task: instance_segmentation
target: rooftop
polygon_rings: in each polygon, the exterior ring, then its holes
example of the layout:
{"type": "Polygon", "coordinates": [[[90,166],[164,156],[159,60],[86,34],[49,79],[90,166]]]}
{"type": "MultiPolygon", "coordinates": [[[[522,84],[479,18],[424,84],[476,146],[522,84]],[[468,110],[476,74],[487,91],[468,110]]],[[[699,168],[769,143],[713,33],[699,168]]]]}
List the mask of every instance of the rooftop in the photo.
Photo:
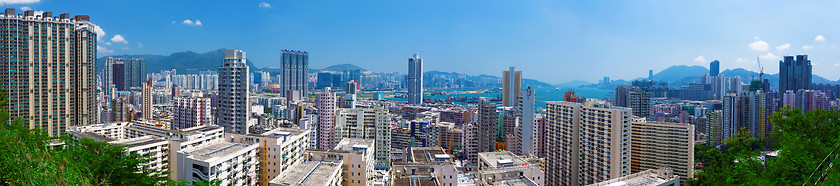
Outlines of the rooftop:
{"type": "Polygon", "coordinates": [[[336,163],[312,161],[308,161],[299,164],[293,168],[288,173],[281,175],[270,181],[272,183],[287,185],[303,186],[312,185],[324,185],[324,181],[341,169],[341,163],[336,163]]]}
{"type": "Polygon", "coordinates": [[[190,158],[203,161],[217,157],[222,157],[230,155],[234,153],[243,149],[247,149],[250,145],[238,143],[232,143],[221,141],[212,141],[207,144],[194,149],[182,151],[190,156],[190,158]]]}
{"type": "Polygon", "coordinates": [[[373,150],[371,149],[374,145],[374,139],[370,139],[348,138],[344,138],[338,143],[334,149],[335,150],[353,151],[358,150],[364,149],[367,150],[373,150]]]}
{"type": "Polygon", "coordinates": [[[537,184],[527,178],[523,177],[522,178],[516,179],[500,180],[489,184],[487,185],[494,186],[537,186],[537,184]]]}
{"type": "Polygon", "coordinates": [[[661,185],[673,183],[679,184],[680,180],[678,176],[673,174],[672,170],[665,168],[658,169],[652,169],[621,177],[609,180],[594,184],[588,186],[619,186],[642,185],[661,185]]]}
{"type": "Polygon", "coordinates": [[[144,137],[133,138],[122,140],[114,141],[112,142],[113,144],[126,146],[127,148],[140,146],[161,142],[166,142],[167,140],[162,139],[151,136],[142,136],[144,137]]]}
{"type": "Polygon", "coordinates": [[[485,152],[479,153],[479,159],[490,167],[488,168],[497,169],[509,167],[517,167],[530,165],[528,162],[508,151],[502,151],[500,152],[485,152]]]}
{"type": "Polygon", "coordinates": [[[411,153],[412,161],[417,162],[437,162],[450,160],[452,158],[440,147],[411,147],[411,153]]]}

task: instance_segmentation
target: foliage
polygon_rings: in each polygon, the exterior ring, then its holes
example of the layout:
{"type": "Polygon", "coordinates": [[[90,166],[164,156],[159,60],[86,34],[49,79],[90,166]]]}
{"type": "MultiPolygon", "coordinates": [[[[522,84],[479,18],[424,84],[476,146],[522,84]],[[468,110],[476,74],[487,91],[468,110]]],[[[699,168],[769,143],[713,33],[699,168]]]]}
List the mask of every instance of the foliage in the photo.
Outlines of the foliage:
{"type": "MultiPolygon", "coordinates": [[[[141,165],[149,158],[135,153],[124,155],[125,148],[86,138],[75,140],[66,135],[61,137],[49,137],[42,129],[29,129],[27,120],[18,117],[12,121],[7,111],[0,109],[0,154],[0,185],[167,185],[189,185],[168,180],[165,172],[153,172],[142,169],[141,165]]],[[[7,101],[4,93],[0,92],[0,105],[5,105],[7,101]]],[[[201,182],[193,185],[218,185],[218,182],[201,182]]]]}
{"type": "Polygon", "coordinates": [[[837,157],[840,132],[840,113],[836,110],[827,111],[818,109],[804,113],[800,108],[785,107],[771,116],[771,122],[775,124],[769,140],[774,145],[770,146],[753,138],[749,137],[749,133],[743,131],[725,140],[725,144],[720,150],[702,145],[697,145],[695,155],[697,161],[703,163],[703,170],[693,179],[688,181],[687,185],[793,185],[812,184],[816,182],[827,183],[840,183],[840,172],[827,165],[840,163],[837,157]],[[766,159],[766,167],[756,156],[760,155],[759,149],[763,147],[769,147],[773,150],[778,150],[778,157],[766,159]]]}

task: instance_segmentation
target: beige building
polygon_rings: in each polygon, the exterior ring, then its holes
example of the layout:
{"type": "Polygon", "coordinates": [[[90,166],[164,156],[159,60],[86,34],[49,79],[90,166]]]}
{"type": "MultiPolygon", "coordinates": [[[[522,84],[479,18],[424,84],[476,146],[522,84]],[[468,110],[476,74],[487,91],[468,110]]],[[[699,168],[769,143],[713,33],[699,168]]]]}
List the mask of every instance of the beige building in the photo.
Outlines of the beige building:
{"type": "Polygon", "coordinates": [[[370,139],[345,138],[338,142],[335,148],[330,150],[322,150],[310,149],[306,151],[307,159],[309,161],[331,162],[343,164],[342,169],[342,185],[357,186],[369,186],[373,185],[375,159],[373,154],[375,147],[375,140],[370,139]]]}
{"type": "Polygon", "coordinates": [[[257,155],[257,159],[261,162],[258,164],[259,170],[257,173],[258,183],[263,183],[274,179],[279,175],[290,172],[294,166],[300,163],[305,159],[304,150],[309,147],[309,130],[294,128],[277,128],[261,134],[248,134],[226,133],[225,141],[237,143],[254,144],[258,144],[257,155]]]}
{"type": "Polygon", "coordinates": [[[178,173],[178,180],[193,183],[199,181],[208,181],[217,180],[221,181],[221,185],[233,185],[238,186],[257,185],[256,173],[256,169],[258,161],[256,155],[258,144],[252,144],[233,143],[222,141],[212,141],[194,148],[183,150],[177,152],[177,163],[174,168],[178,173]]]}
{"type": "Polygon", "coordinates": [[[269,182],[268,186],[339,186],[342,182],[342,170],[343,164],[340,162],[331,162],[307,161],[290,168],[290,172],[280,175],[269,182]]]}
{"type": "Polygon", "coordinates": [[[7,8],[0,16],[0,27],[4,33],[0,38],[4,57],[0,61],[0,88],[7,96],[8,103],[2,106],[9,114],[11,118],[21,117],[28,120],[28,127],[43,129],[49,136],[58,136],[66,131],[68,127],[98,123],[97,113],[96,68],[97,35],[94,31],[97,26],[90,22],[90,15],[77,15],[73,17],[66,13],[54,17],[52,12],[44,12],[36,15],[34,10],[28,10],[18,15],[14,8],[7,8]]]}
{"type": "Polygon", "coordinates": [[[479,159],[480,159],[477,184],[482,186],[499,185],[503,185],[506,183],[516,182],[529,183],[540,186],[545,185],[545,174],[538,163],[539,160],[528,161],[508,151],[500,151],[498,152],[485,152],[479,153],[479,159]]]}
{"type": "Polygon", "coordinates": [[[628,108],[611,106],[608,102],[590,99],[583,103],[556,101],[547,102],[546,120],[546,147],[547,151],[546,160],[546,183],[565,185],[585,185],[616,178],[630,174],[631,158],[631,110],[628,108]]]}
{"type": "Polygon", "coordinates": [[[458,186],[458,175],[459,175],[451,156],[445,152],[443,148],[439,147],[412,147],[409,153],[411,157],[409,162],[394,163],[390,170],[390,185],[395,186],[409,185],[424,186],[458,186]]]}
{"type": "Polygon", "coordinates": [[[378,108],[344,108],[336,109],[335,130],[335,136],[337,141],[347,138],[375,139],[375,150],[374,155],[378,165],[385,166],[390,166],[391,134],[391,119],[388,114],[388,110],[379,106],[378,108]]]}
{"type": "Polygon", "coordinates": [[[661,167],[667,167],[673,170],[673,174],[679,175],[683,182],[687,179],[694,177],[694,141],[695,139],[694,126],[689,124],[677,123],[639,122],[633,122],[632,126],[631,143],[631,171],[635,173],[651,169],[657,169],[661,167]]]}

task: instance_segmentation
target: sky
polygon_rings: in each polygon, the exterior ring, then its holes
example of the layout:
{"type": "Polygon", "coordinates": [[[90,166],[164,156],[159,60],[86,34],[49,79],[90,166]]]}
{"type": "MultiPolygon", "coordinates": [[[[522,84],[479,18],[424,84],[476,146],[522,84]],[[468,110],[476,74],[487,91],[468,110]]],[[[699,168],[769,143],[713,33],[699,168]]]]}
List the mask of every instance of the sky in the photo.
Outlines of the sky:
{"type": "Polygon", "coordinates": [[[257,67],[279,66],[281,49],[308,51],[310,55],[310,68],[323,68],[331,65],[349,63],[377,72],[407,72],[407,58],[416,53],[424,59],[424,71],[440,71],[500,76],[511,65],[524,72],[522,77],[552,83],[561,83],[576,80],[595,82],[605,76],[615,79],[631,79],[647,76],[648,70],[660,71],[674,65],[700,65],[708,68],[710,60],[720,60],[722,69],[743,68],[758,72],[757,56],[761,61],[765,73],[778,74],[778,60],[785,55],[807,54],[812,62],[814,73],[832,80],[840,79],[840,10],[840,0],[791,1],[761,0],[664,1],[658,0],[599,1],[511,0],[346,1],[239,0],[235,1],[164,1],[154,0],[132,1],[97,0],[0,0],[4,7],[29,10],[88,15],[101,29],[98,56],[125,54],[152,54],[167,55],[174,52],[190,51],[202,53],[222,48],[242,49],[257,67]]]}

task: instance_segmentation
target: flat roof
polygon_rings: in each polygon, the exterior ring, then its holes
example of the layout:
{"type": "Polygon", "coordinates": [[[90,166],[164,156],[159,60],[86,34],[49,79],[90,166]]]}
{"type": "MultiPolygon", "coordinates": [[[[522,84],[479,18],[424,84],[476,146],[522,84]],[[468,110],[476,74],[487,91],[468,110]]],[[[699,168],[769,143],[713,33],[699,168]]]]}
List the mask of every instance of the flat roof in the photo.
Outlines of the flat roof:
{"type": "Polygon", "coordinates": [[[201,146],[192,150],[185,151],[190,155],[190,158],[204,161],[216,157],[220,157],[229,155],[241,150],[249,147],[249,145],[238,143],[232,143],[221,141],[213,141],[215,142],[210,142],[206,145],[201,146]]]}
{"type": "Polygon", "coordinates": [[[490,168],[508,168],[506,167],[499,167],[497,163],[502,163],[513,164],[509,167],[527,166],[532,165],[519,157],[508,151],[501,151],[499,152],[483,152],[479,153],[479,159],[489,165],[490,168]]]}
{"type": "Polygon", "coordinates": [[[121,145],[131,148],[129,147],[134,147],[146,145],[156,143],[162,142],[166,142],[168,140],[165,140],[151,136],[142,136],[144,137],[132,138],[123,140],[113,141],[112,143],[116,145],[121,145]]]}
{"type": "Polygon", "coordinates": [[[503,180],[496,181],[487,185],[494,186],[536,186],[537,184],[530,180],[526,178],[521,178],[517,179],[513,179],[503,180]]]}
{"type": "Polygon", "coordinates": [[[335,172],[341,169],[341,163],[326,162],[312,161],[307,161],[299,164],[292,168],[291,168],[290,172],[281,175],[270,181],[272,183],[301,186],[313,185],[323,185],[326,179],[327,179],[335,172]]]}
{"type": "Polygon", "coordinates": [[[589,185],[590,186],[614,186],[637,185],[661,185],[673,181],[679,182],[679,176],[677,176],[669,169],[651,169],[644,171],[640,172],[617,178],[589,185]]]}
{"type": "Polygon", "coordinates": [[[435,162],[435,157],[439,155],[447,155],[447,153],[440,147],[411,147],[411,156],[413,161],[416,162],[435,162]]]}

